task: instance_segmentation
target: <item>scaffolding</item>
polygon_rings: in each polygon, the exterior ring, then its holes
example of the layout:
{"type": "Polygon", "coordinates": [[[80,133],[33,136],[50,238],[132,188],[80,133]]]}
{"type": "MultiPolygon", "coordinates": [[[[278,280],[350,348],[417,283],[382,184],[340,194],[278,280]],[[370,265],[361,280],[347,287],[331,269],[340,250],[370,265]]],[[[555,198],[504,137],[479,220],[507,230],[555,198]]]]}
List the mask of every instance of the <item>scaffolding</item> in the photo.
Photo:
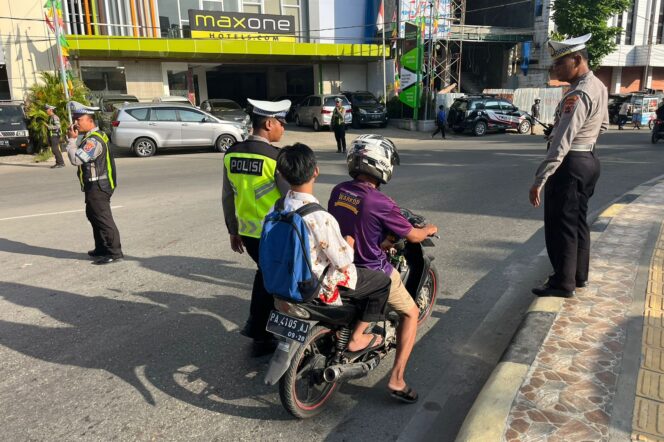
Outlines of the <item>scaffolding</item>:
{"type": "Polygon", "coordinates": [[[428,89],[429,93],[435,91],[437,83],[440,86],[438,90],[453,89],[460,91],[461,83],[461,61],[464,39],[458,35],[458,30],[463,29],[465,20],[466,8],[466,0],[450,0],[450,13],[447,26],[449,30],[447,38],[440,38],[436,35],[432,35],[429,44],[429,60],[430,60],[428,72],[430,71],[428,89]]]}

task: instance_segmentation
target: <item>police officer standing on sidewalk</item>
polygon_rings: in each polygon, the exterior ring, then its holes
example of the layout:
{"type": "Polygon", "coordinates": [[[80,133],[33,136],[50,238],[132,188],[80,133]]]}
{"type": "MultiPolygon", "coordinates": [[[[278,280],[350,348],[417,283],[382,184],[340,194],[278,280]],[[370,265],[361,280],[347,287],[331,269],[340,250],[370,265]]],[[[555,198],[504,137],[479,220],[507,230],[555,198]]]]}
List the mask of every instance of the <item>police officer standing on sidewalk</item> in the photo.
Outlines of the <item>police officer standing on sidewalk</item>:
{"type": "Polygon", "coordinates": [[[55,112],[56,107],[47,104],[44,106],[49,117],[47,124],[47,128],[49,133],[49,140],[51,149],[56,161],[55,165],[51,166],[51,168],[60,168],[65,167],[65,165],[60,147],[61,129],[61,123],[59,118],[55,112]]]}
{"type": "MultiPolygon", "coordinates": [[[[225,152],[223,178],[222,201],[225,220],[230,236],[231,249],[238,253],[244,253],[244,248],[258,266],[259,260],[259,246],[263,220],[279,198],[286,195],[290,185],[276,172],[276,159],[279,149],[271,144],[280,140],[285,130],[286,115],[290,108],[291,103],[288,99],[277,102],[260,101],[249,99],[249,103],[253,106],[252,117],[253,134],[245,141],[236,143],[225,152]]],[[[241,333],[254,340],[253,355],[259,356],[275,349],[273,336],[265,330],[269,314],[273,306],[272,296],[265,290],[260,266],[254,277],[249,317],[241,333]]]]}
{"type": "Polygon", "coordinates": [[[113,219],[110,203],[111,197],[117,184],[117,179],[114,159],[108,145],[109,140],[105,133],[100,131],[94,119],[94,113],[100,109],[86,106],[72,100],[69,104],[74,123],[69,129],[68,133],[69,141],[67,147],[67,153],[71,163],[78,167],[77,174],[82,190],[85,194],[86,212],[87,217],[92,227],[95,244],[95,248],[89,251],[88,255],[97,259],[94,263],[98,265],[110,264],[123,258],[119,232],[113,219]],[[79,140],[79,131],[84,134],[79,140]]]}
{"type": "Polygon", "coordinates": [[[586,218],[589,198],[593,195],[595,186],[600,174],[600,166],[596,151],[596,142],[599,135],[609,128],[607,89],[589,68],[586,43],[592,36],[588,35],[559,42],[549,41],[549,51],[554,62],[553,71],[559,81],[570,82],[571,88],[557,106],[554,125],[548,137],[549,145],[546,157],[537,170],[535,181],[530,190],[529,198],[532,205],[536,207],[540,206],[542,186],[545,194],[545,211],[544,218],[546,247],[554,272],[543,286],[534,288],[532,292],[539,296],[572,297],[576,288],[585,287],[588,281],[590,242],[590,233],[586,218]]]}

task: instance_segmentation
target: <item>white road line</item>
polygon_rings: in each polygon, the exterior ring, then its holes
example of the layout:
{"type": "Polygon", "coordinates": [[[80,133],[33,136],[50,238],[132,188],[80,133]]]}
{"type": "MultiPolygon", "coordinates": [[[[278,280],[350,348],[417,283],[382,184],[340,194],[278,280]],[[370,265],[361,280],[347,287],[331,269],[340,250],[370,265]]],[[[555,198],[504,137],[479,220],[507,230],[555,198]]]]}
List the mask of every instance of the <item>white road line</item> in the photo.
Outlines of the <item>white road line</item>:
{"type": "MultiPolygon", "coordinates": [[[[77,209],[79,210],[74,210],[55,212],[37,214],[17,216],[16,217],[0,218],[0,221],[14,220],[19,219],[32,218],[34,217],[47,216],[65,214],[76,213],[85,211],[85,209],[77,209]]],[[[115,209],[121,208],[124,206],[113,206],[110,208],[115,209]]]]}

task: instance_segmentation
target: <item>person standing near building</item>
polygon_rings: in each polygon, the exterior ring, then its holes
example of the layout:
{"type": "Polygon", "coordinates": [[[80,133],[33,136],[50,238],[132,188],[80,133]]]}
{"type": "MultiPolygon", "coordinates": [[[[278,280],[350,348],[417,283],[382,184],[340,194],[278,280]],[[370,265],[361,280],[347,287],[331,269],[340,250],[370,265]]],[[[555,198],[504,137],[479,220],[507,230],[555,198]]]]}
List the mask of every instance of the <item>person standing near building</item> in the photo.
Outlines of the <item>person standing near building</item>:
{"type": "Polygon", "coordinates": [[[331,121],[331,125],[334,132],[337,146],[337,153],[346,153],[346,144],[345,133],[346,129],[345,124],[345,116],[346,110],[340,97],[335,99],[335,107],[332,114],[331,121]]]}
{"type": "Polygon", "coordinates": [[[558,80],[570,83],[570,89],[557,106],[554,125],[549,136],[549,146],[546,157],[537,170],[535,181],[530,189],[529,198],[532,205],[538,207],[541,201],[541,191],[544,186],[545,199],[544,221],[547,252],[554,271],[545,284],[532,290],[536,296],[573,297],[576,288],[586,287],[588,281],[590,240],[590,234],[586,218],[588,203],[600,174],[600,165],[595,148],[598,136],[609,128],[607,89],[589,68],[586,43],[592,36],[588,35],[559,42],[549,41],[549,50],[554,61],[553,70],[558,80]]]}
{"type": "Polygon", "coordinates": [[[51,168],[60,168],[65,167],[65,165],[60,147],[61,129],[61,123],[59,118],[55,112],[56,107],[47,104],[45,106],[46,112],[49,117],[47,123],[47,127],[49,134],[49,138],[50,146],[56,162],[51,168]]]}
{"type": "Polygon", "coordinates": [[[431,135],[432,138],[440,132],[442,136],[442,139],[446,139],[445,127],[446,121],[446,114],[444,105],[440,105],[439,110],[437,114],[436,121],[437,128],[431,135]]]}
{"type": "MultiPolygon", "coordinates": [[[[541,115],[540,110],[540,98],[535,98],[534,103],[531,107],[531,115],[535,120],[539,120],[541,115]]],[[[531,125],[531,135],[535,135],[535,121],[533,121],[531,125]]]]}
{"type": "Polygon", "coordinates": [[[619,130],[623,130],[625,124],[627,124],[630,105],[629,101],[625,100],[621,105],[618,115],[618,128],[619,130]]]}
{"type": "Polygon", "coordinates": [[[119,232],[112,215],[110,201],[117,184],[117,176],[114,158],[108,144],[109,140],[106,134],[100,131],[94,119],[95,112],[100,108],[89,107],[72,100],[69,104],[74,124],[69,128],[68,137],[67,154],[72,165],[78,166],[77,175],[80,181],[81,189],[85,194],[86,212],[87,217],[92,227],[95,244],[95,248],[89,251],[88,255],[97,259],[94,264],[101,265],[117,262],[123,258],[119,232]],[[79,132],[83,134],[82,139],[78,140],[79,132]]]}
{"type": "MultiPolygon", "coordinates": [[[[224,156],[222,203],[225,221],[230,237],[230,244],[233,251],[242,254],[246,250],[258,267],[259,260],[259,247],[263,220],[273,207],[276,201],[289,191],[289,183],[276,171],[276,160],[279,149],[271,144],[279,141],[285,132],[286,115],[290,108],[291,103],[288,99],[277,102],[261,101],[249,99],[248,101],[253,107],[252,116],[253,134],[245,141],[236,143],[228,149],[224,156]]],[[[254,275],[249,317],[240,333],[254,340],[253,355],[260,356],[275,349],[273,335],[265,330],[269,314],[273,307],[273,298],[265,289],[260,266],[254,275]]]]}

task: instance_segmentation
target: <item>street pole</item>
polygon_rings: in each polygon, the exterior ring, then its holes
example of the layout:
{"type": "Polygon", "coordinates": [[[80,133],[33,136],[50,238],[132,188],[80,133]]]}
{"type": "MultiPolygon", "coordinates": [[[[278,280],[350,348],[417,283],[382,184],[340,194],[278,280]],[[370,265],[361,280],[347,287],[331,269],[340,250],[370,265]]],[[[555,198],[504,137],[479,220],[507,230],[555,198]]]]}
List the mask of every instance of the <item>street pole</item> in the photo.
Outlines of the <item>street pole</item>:
{"type": "Polygon", "coordinates": [[[427,61],[427,85],[425,91],[426,95],[425,102],[424,118],[425,120],[429,119],[429,102],[431,98],[431,67],[431,58],[433,47],[432,25],[433,23],[433,0],[430,0],[429,3],[430,14],[429,15],[429,45],[427,61]]]}
{"type": "MultiPolygon", "coordinates": [[[[56,2],[54,0],[51,6],[52,10],[53,22],[54,22],[56,46],[60,68],[60,72],[61,80],[63,84],[63,88],[66,101],[69,104],[70,99],[67,81],[65,68],[63,59],[62,50],[60,43],[60,32],[59,18],[57,14],[56,6],[56,2]]],[[[70,125],[72,122],[71,112],[69,108],[69,105],[67,104],[68,118],[70,125]]]]}
{"type": "Polygon", "coordinates": [[[386,43],[385,36],[385,13],[383,10],[382,23],[382,34],[383,52],[382,57],[383,67],[382,65],[383,71],[383,94],[384,104],[387,108],[387,96],[386,73],[386,53],[385,55],[386,50],[385,43],[386,43]]]}

